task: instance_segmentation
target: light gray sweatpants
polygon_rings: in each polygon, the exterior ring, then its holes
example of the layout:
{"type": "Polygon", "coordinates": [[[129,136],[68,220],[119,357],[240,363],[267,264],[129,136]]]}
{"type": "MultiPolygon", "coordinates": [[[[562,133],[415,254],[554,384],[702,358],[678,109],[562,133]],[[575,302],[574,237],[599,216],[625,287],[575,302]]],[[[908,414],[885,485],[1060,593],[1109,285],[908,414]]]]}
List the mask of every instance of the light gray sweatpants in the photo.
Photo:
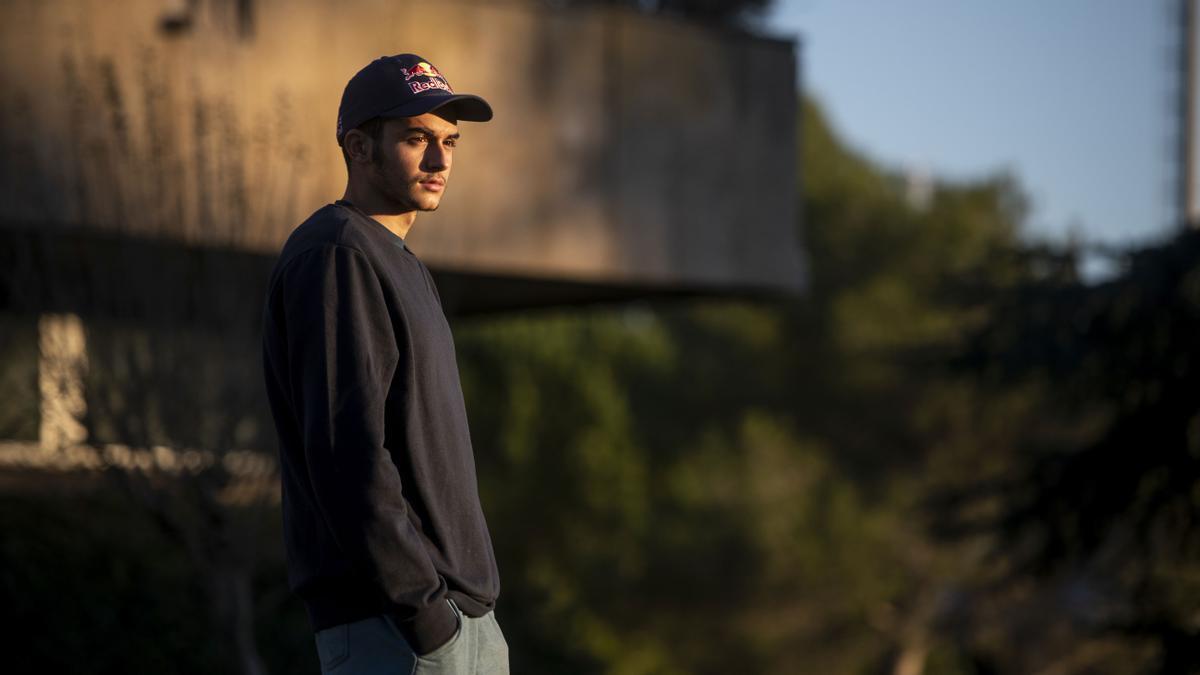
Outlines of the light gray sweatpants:
{"type": "Polygon", "coordinates": [[[509,675],[508,647],[493,611],[477,618],[466,616],[450,598],[446,599],[459,617],[459,630],[449,642],[426,655],[416,656],[390,618],[378,616],[321,630],[315,636],[323,675],[487,675],[509,675]]]}

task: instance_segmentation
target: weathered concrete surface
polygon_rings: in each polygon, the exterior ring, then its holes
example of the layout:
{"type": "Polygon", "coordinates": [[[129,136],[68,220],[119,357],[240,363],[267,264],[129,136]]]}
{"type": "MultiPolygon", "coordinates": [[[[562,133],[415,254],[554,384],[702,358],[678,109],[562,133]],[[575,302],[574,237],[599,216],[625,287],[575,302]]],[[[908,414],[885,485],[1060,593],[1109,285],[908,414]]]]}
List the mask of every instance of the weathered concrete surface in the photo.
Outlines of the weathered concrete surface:
{"type": "Polygon", "coordinates": [[[462,125],[463,137],[444,205],[437,213],[420,216],[409,241],[432,266],[455,273],[579,283],[674,288],[800,290],[804,274],[796,221],[796,99],[792,44],[725,33],[619,11],[553,11],[520,3],[293,0],[258,0],[244,16],[232,0],[200,0],[189,15],[182,0],[8,0],[0,8],[0,227],[90,228],[271,253],[305,215],[342,194],[346,171],[334,137],[336,110],[344,83],[358,68],[379,55],[410,51],[426,56],[445,73],[456,90],[484,95],[497,111],[493,123],[462,125]]]}

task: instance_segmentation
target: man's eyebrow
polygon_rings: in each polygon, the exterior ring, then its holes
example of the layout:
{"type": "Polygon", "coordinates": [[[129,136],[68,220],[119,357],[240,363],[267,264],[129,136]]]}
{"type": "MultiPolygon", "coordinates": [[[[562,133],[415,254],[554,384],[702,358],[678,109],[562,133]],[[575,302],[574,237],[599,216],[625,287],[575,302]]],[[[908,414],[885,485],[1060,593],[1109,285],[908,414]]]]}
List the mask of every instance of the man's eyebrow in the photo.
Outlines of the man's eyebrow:
{"type": "MultiPolygon", "coordinates": [[[[405,128],[401,131],[401,135],[408,135],[414,132],[419,132],[432,137],[437,138],[438,136],[432,129],[422,126],[410,126],[405,128]]],[[[460,132],[456,132],[445,137],[448,139],[457,139],[461,137],[460,132]]]]}

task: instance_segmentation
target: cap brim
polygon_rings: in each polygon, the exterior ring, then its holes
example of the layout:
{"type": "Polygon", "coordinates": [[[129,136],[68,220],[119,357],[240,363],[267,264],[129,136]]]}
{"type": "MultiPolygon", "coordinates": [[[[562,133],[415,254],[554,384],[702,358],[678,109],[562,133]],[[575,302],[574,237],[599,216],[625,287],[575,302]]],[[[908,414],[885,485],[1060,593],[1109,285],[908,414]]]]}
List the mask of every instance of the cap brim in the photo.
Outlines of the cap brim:
{"type": "Polygon", "coordinates": [[[486,122],[492,119],[493,113],[489,104],[483,99],[475,95],[463,94],[447,94],[443,96],[433,95],[422,95],[399,106],[380,113],[379,117],[391,118],[410,117],[424,114],[448,106],[452,108],[455,118],[460,121],[486,122]]]}

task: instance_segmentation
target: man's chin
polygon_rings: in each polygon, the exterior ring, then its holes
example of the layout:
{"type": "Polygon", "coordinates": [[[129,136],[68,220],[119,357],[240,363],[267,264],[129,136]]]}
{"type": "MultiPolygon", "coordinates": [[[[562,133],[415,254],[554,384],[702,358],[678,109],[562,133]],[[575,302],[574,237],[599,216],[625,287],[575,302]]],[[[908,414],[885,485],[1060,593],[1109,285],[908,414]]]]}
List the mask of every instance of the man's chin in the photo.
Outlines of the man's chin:
{"type": "Polygon", "coordinates": [[[441,199],[440,195],[434,195],[425,194],[416,196],[410,200],[417,210],[422,211],[433,211],[437,209],[440,204],[441,199]]]}
{"type": "Polygon", "coordinates": [[[425,198],[416,198],[410,197],[406,199],[400,199],[395,202],[402,211],[409,211],[426,212],[435,211],[440,204],[440,199],[430,199],[426,196],[425,198]]]}

